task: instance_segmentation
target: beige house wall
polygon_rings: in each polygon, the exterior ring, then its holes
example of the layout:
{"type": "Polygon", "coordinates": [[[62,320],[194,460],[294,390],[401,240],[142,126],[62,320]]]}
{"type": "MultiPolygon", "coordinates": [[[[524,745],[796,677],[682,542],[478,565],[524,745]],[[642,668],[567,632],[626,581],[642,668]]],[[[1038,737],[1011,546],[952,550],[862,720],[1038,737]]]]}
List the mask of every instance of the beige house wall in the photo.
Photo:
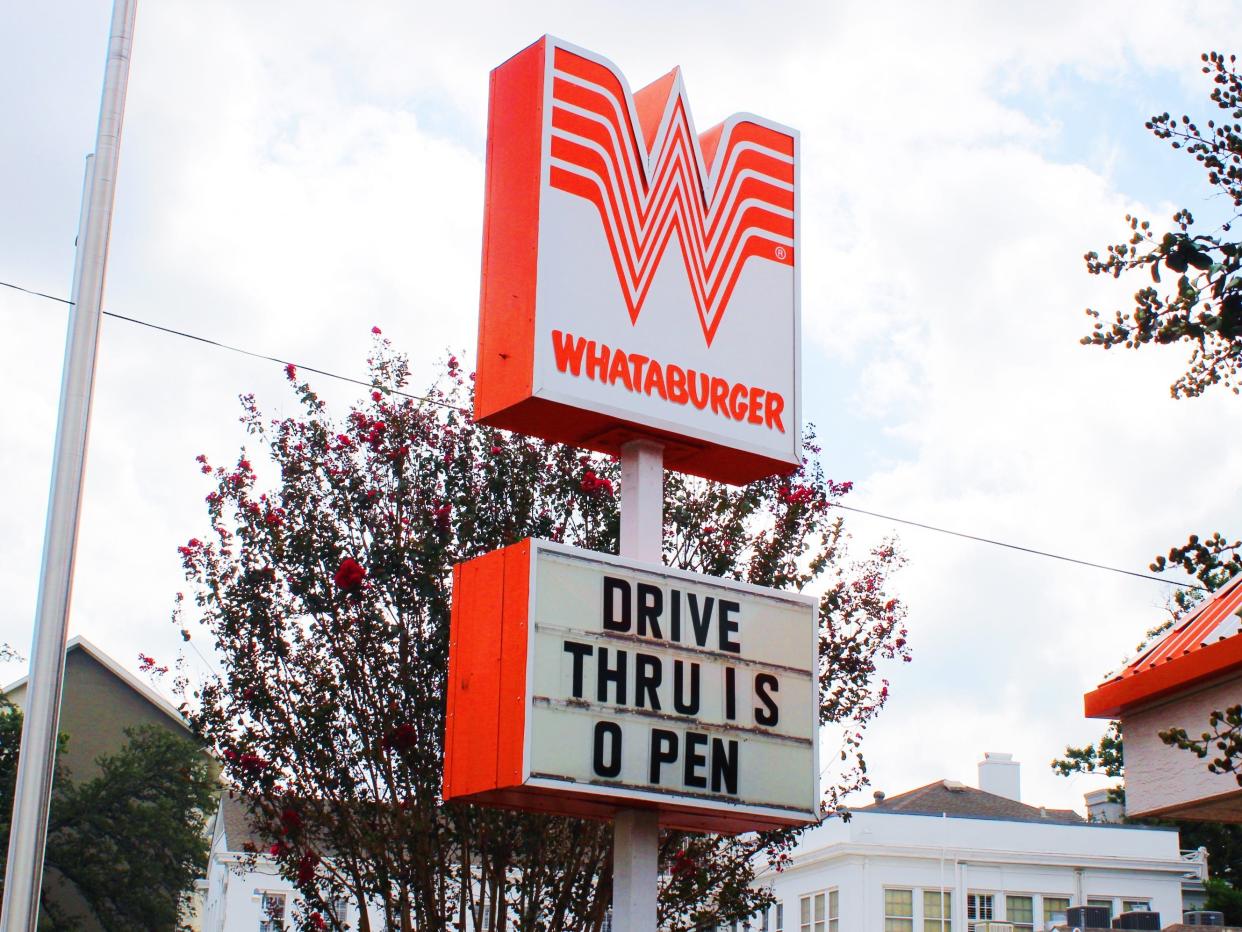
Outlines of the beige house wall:
{"type": "MultiPolygon", "coordinates": [[[[191,733],[168,703],[128,671],[118,672],[98,660],[82,644],[71,644],[67,652],[59,729],[68,739],[60,763],[74,783],[87,781],[98,775],[97,758],[117,753],[128,741],[126,729],[153,724],[181,737],[191,738],[191,733]]],[[[64,882],[54,868],[50,868],[45,876],[50,899],[66,914],[79,922],[82,932],[101,932],[102,926],[73,886],[64,882]]],[[[23,681],[7,692],[8,699],[24,711],[28,685],[23,681]]],[[[205,754],[214,773],[218,773],[218,764],[205,754]]],[[[186,920],[195,928],[196,915],[189,915],[186,920]]]]}
{"type": "Polygon", "coordinates": [[[1124,743],[1126,803],[1127,813],[1132,816],[1170,812],[1191,805],[1198,807],[1206,800],[1215,801],[1198,812],[1196,816],[1242,821],[1242,789],[1233,775],[1210,773],[1206,766],[1210,759],[1200,759],[1191,752],[1167,746],[1159,738],[1159,732],[1174,727],[1184,728],[1190,736],[1197,737],[1207,730],[1209,713],[1242,702],[1242,674],[1210,686],[1128,714],[1122,720],[1124,743]]]}
{"type": "MultiPolygon", "coordinates": [[[[76,783],[97,776],[96,759],[102,755],[115,753],[127,743],[125,729],[148,724],[157,725],[184,737],[191,737],[184,725],[154,705],[83,649],[76,648],[67,653],[59,731],[68,736],[66,750],[61,760],[76,783]]],[[[23,683],[9,693],[10,700],[24,709],[27,684],[23,683]]]]}

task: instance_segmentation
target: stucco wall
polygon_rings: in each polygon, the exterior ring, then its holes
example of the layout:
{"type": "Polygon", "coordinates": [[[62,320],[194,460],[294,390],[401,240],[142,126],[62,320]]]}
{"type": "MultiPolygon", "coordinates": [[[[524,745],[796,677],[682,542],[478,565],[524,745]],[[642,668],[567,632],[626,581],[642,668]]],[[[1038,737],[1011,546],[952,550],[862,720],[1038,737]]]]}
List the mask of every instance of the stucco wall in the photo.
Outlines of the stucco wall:
{"type": "Polygon", "coordinates": [[[1182,727],[1192,736],[1198,736],[1207,729],[1209,712],[1242,702],[1242,676],[1238,676],[1198,692],[1135,712],[1123,719],[1126,797],[1128,812],[1132,815],[1155,811],[1239,790],[1237,780],[1229,774],[1211,774],[1207,768],[1207,760],[1198,758],[1193,753],[1164,745],[1157,733],[1171,727],[1182,727]]]}

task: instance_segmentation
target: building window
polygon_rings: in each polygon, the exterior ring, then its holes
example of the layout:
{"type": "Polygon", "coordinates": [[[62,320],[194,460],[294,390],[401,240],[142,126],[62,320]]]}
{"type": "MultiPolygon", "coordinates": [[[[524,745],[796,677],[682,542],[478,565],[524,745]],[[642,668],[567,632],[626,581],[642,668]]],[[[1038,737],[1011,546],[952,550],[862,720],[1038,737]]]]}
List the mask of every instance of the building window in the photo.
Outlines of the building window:
{"type": "Polygon", "coordinates": [[[839,891],[835,889],[829,891],[828,896],[828,932],[839,932],[839,891]]]}
{"type": "Polygon", "coordinates": [[[914,932],[913,890],[887,889],[884,892],[885,917],[884,932],[914,932]]]}
{"type": "Polygon", "coordinates": [[[1122,912],[1145,911],[1151,911],[1151,900],[1123,900],[1122,907],[1122,912]]]}
{"type": "Polygon", "coordinates": [[[261,919],[259,925],[259,932],[283,932],[286,907],[286,895],[282,893],[263,893],[261,897],[261,919]]]}
{"type": "Polygon", "coordinates": [[[348,921],[349,915],[349,899],[341,897],[331,900],[328,911],[334,920],[343,925],[348,921]]]}
{"type": "Polygon", "coordinates": [[[976,932],[974,921],[988,921],[994,919],[994,896],[990,894],[967,894],[967,932],[976,932]]]}
{"type": "Polygon", "coordinates": [[[926,890],[923,895],[924,932],[952,932],[951,915],[951,893],[926,890]]]}
{"type": "Polygon", "coordinates": [[[1032,896],[1014,895],[1006,895],[1006,920],[1014,926],[1015,930],[1026,930],[1026,932],[1034,932],[1034,908],[1032,896]]]}
{"type": "Polygon", "coordinates": [[[783,903],[778,902],[775,906],[775,921],[772,932],[783,932],[784,928],[783,903]]]}
{"type": "Polygon", "coordinates": [[[1054,897],[1044,896],[1043,901],[1043,917],[1045,925],[1049,927],[1056,923],[1065,923],[1071,900],[1067,897],[1054,897]]]}
{"type": "Polygon", "coordinates": [[[826,932],[827,910],[827,892],[817,892],[800,898],[800,932],[826,932]]]}
{"type": "Polygon", "coordinates": [[[1107,908],[1110,921],[1113,916],[1113,902],[1111,899],[1097,898],[1088,898],[1087,905],[1093,907],[1107,908]]]}

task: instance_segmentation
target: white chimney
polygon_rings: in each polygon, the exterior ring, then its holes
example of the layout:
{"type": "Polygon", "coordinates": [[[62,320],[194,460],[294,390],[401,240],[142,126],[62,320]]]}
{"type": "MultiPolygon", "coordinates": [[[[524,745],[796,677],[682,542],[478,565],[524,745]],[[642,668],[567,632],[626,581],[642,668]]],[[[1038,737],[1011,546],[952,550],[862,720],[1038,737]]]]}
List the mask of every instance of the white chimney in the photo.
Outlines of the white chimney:
{"type": "Polygon", "coordinates": [[[980,790],[1020,802],[1020,764],[1014,760],[1011,753],[985,752],[983,760],[978,763],[978,784],[980,790]]]}
{"type": "Polygon", "coordinates": [[[1085,798],[1088,814],[1088,820],[1093,822],[1120,823],[1124,820],[1125,812],[1124,804],[1111,800],[1111,792],[1108,788],[1091,791],[1085,794],[1085,798]]]}

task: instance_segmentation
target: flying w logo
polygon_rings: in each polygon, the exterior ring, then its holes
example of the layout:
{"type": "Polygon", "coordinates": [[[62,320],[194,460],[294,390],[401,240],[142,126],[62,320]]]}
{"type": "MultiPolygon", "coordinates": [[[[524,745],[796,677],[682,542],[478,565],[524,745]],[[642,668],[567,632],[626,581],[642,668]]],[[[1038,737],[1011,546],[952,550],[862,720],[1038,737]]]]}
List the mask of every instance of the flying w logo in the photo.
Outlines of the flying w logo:
{"type": "Polygon", "coordinates": [[[672,235],[676,232],[691,291],[707,345],[711,345],[746,261],[753,257],[793,267],[795,260],[795,141],[792,135],[751,118],[736,116],[696,138],[677,69],[630,97],[618,76],[608,67],[557,46],[553,64],[550,184],[556,189],[590,200],[598,210],[631,321],[636,322],[672,235]]]}

